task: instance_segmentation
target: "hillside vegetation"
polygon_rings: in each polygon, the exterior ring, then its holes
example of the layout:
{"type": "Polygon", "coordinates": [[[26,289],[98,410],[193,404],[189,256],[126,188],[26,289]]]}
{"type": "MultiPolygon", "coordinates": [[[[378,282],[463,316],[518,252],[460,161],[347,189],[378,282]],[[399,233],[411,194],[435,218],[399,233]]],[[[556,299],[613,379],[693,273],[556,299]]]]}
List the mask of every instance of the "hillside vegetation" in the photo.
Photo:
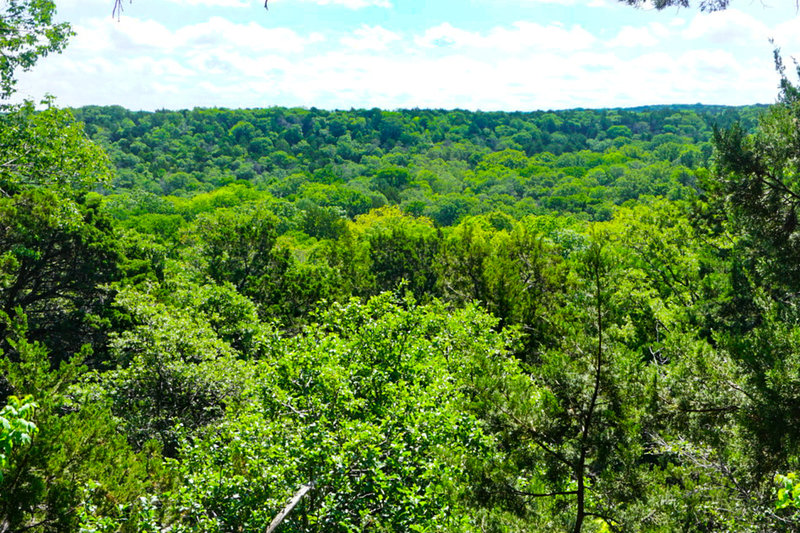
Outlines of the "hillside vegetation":
{"type": "Polygon", "coordinates": [[[800,438],[800,239],[797,226],[800,94],[786,79],[780,101],[770,108],[694,106],[518,113],[427,110],[205,109],[143,113],[112,106],[36,111],[29,105],[8,108],[0,118],[0,372],[0,531],[264,531],[295,495],[304,495],[275,531],[793,531],[798,529],[800,438]]]}

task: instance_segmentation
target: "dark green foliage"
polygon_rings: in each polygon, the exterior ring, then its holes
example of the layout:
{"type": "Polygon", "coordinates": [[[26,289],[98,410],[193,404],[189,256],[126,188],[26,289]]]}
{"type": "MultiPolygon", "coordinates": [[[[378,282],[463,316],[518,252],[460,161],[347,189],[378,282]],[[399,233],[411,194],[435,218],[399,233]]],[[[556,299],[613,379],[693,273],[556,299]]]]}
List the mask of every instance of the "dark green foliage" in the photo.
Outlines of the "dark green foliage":
{"type": "MultiPolygon", "coordinates": [[[[94,106],[70,111],[6,105],[0,120],[0,331],[0,466],[0,532],[264,531],[302,486],[308,490],[277,529],[284,532],[417,531],[798,531],[796,472],[800,467],[800,337],[797,161],[800,157],[800,93],[779,61],[781,100],[758,120],[761,109],[688,106],[522,113],[427,110],[210,109],[149,113],[94,106]]],[[[69,28],[52,24],[51,1],[6,1],[0,23],[0,99],[13,88],[13,70],[62,47],[69,28]]],[[[725,9],[728,1],[708,2],[701,9],[725,9]]],[[[655,1],[657,9],[690,1],[655,1]]]]}
{"type": "Polygon", "coordinates": [[[300,229],[309,236],[321,239],[328,239],[335,240],[342,236],[346,229],[345,220],[342,213],[334,208],[323,208],[316,206],[311,206],[303,212],[300,229]]]}
{"type": "Polygon", "coordinates": [[[97,198],[85,197],[82,202],[73,202],[45,189],[31,188],[12,197],[0,199],[0,252],[2,284],[0,288],[0,311],[12,317],[18,308],[27,315],[30,326],[29,338],[46,343],[57,361],[76,351],[85,343],[93,342],[101,349],[104,332],[95,327],[95,322],[104,312],[112,293],[107,284],[118,278],[120,257],[110,219],[104,214],[97,198]]]}
{"type": "MultiPolygon", "coordinates": [[[[703,11],[715,11],[724,10],[728,8],[731,0],[701,0],[695,4],[703,11]]],[[[693,4],[688,0],[653,0],[652,5],[657,9],[664,9],[669,7],[688,8],[693,4]]],[[[620,0],[620,1],[639,8],[645,4],[645,0],[620,0]]]]}
{"type": "Polygon", "coordinates": [[[33,420],[39,429],[30,444],[15,451],[11,465],[0,485],[0,522],[9,531],[27,530],[34,525],[38,531],[69,531],[78,529],[80,515],[76,511],[84,505],[88,492],[98,495],[93,512],[103,514],[113,512],[117,505],[132,503],[160,476],[161,465],[157,450],[151,449],[140,455],[134,455],[118,432],[105,402],[95,400],[70,387],[86,369],[82,364],[87,353],[77,354],[53,369],[47,350],[37,343],[29,343],[24,315],[10,320],[6,317],[9,351],[0,362],[0,369],[12,392],[17,395],[36,394],[38,407],[33,420]]]}
{"type": "Polygon", "coordinates": [[[442,234],[436,231],[429,222],[407,216],[394,209],[383,209],[358,218],[356,229],[363,231],[362,241],[366,248],[367,261],[372,283],[370,287],[365,287],[364,292],[368,294],[394,290],[401,285],[417,298],[426,299],[436,295],[437,277],[435,266],[442,234]]]}
{"type": "Polygon", "coordinates": [[[572,304],[578,308],[561,345],[542,352],[526,369],[503,370],[490,367],[489,372],[471,377],[477,411],[498,439],[498,452],[491,455],[494,461],[482,463],[479,457],[473,462],[481,479],[476,495],[491,506],[520,516],[538,530],[582,530],[586,520],[629,531],[641,528],[641,505],[647,496],[643,484],[648,467],[639,460],[643,445],[641,427],[648,372],[638,357],[625,346],[624,319],[611,306],[618,275],[611,266],[615,262],[597,241],[576,257],[581,263],[577,269],[581,276],[572,304]]]}
{"type": "MultiPolygon", "coordinates": [[[[468,220],[456,228],[448,236],[438,260],[441,288],[444,297],[460,304],[473,301],[480,302],[498,318],[503,326],[517,325],[521,327],[523,346],[519,354],[522,359],[530,361],[537,359],[539,350],[564,334],[562,321],[559,317],[565,304],[564,294],[573,288],[563,263],[560,249],[552,242],[553,232],[547,235],[544,228],[536,228],[537,219],[529,218],[505,228],[496,228],[491,224],[497,218],[491,216],[468,220]]],[[[509,221],[503,220],[500,224],[505,225],[509,221]]]]}
{"type": "Polygon", "coordinates": [[[800,150],[800,135],[796,124],[800,111],[800,94],[788,80],[779,63],[783,75],[781,100],[762,117],[756,134],[750,137],[741,126],[736,125],[726,130],[717,130],[714,138],[717,149],[717,166],[721,190],[732,218],[746,234],[745,246],[767,254],[768,260],[760,262],[759,274],[770,277],[771,282],[785,285],[792,292],[800,285],[800,269],[798,241],[797,211],[800,206],[800,190],[796,181],[796,159],[800,150]]]}
{"type": "Polygon", "coordinates": [[[601,530],[650,531],[790,528],[792,519],[772,511],[771,479],[799,461],[795,446],[794,328],[782,323],[787,307],[765,305],[775,288],[761,286],[751,273],[769,263],[748,254],[747,237],[732,244],[720,203],[693,203],[709,155],[692,142],[707,140],[710,129],[693,111],[664,109],[519,115],[413,112],[417,126],[405,126],[406,113],[327,114],[319,111],[254,111],[248,118],[223,110],[135,115],[158,124],[137,124],[124,109],[108,108],[87,127],[98,135],[120,123],[128,136],[151,136],[130,151],[161,162],[134,172],[153,193],[79,194],[83,181],[19,183],[3,202],[9,247],[3,258],[3,288],[12,320],[18,307],[29,314],[30,333],[9,329],[3,372],[8,393],[24,394],[33,379],[52,401],[42,411],[41,428],[24,463],[13,457],[22,484],[8,493],[33,505],[2,508],[16,528],[32,524],[41,515],[53,530],[263,530],[302,485],[314,485],[281,527],[285,531],[411,530],[574,531],[601,530]],[[187,124],[211,128],[203,143],[220,143],[213,162],[177,168],[160,154],[187,124]],[[63,348],[63,365],[30,366],[29,353],[47,357],[40,345],[18,342],[38,335],[39,322],[52,325],[43,341],[63,348]],[[321,138],[327,119],[345,145],[330,152],[321,138]],[[47,285],[58,296],[13,303],[47,285]],[[35,262],[54,249],[70,260],[35,262]],[[467,119],[485,123],[482,129],[450,127],[467,119]],[[99,372],[80,379],[84,362],[93,362],[99,372]],[[31,276],[24,291],[14,291],[22,272],[31,276]],[[47,322],[74,316],[69,328],[47,322]],[[40,482],[45,470],[56,472],[50,484],[40,482]],[[771,430],[780,421],[790,424],[781,435],[771,430]],[[245,160],[258,151],[261,168],[245,160]],[[83,436],[103,444],[86,449],[83,436]],[[73,466],[62,452],[79,457],[73,466]]]}
{"type": "Polygon", "coordinates": [[[211,280],[218,283],[231,283],[237,291],[259,303],[262,316],[277,318],[291,316],[291,309],[284,309],[282,298],[293,289],[288,275],[294,263],[290,251],[277,243],[278,219],[262,205],[250,209],[222,210],[200,215],[189,230],[187,237],[189,245],[187,257],[211,280]]]}
{"type": "Polygon", "coordinates": [[[778,473],[797,460],[798,448],[795,436],[800,419],[796,406],[798,310],[795,296],[800,285],[800,265],[795,212],[798,206],[796,175],[796,161],[800,148],[797,119],[800,114],[800,92],[787,76],[777,51],[776,62],[782,81],[779,102],[763,116],[755,133],[749,136],[738,126],[715,133],[719,176],[717,194],[724,203],[724,210],[733,230],[739,235],[735,282],[740,288],[742,307],[731,311],[733,327],[720,336],[721,343],[741,370],[743,398],[737,420],[753,445],[746,452],[748,474],[766,484],[778,473]],[[779,426],[783,429],[779,433],[769,429],[779,426]]]}
{"type": "Polygon", "coordinates": [[[188,235],[189,243],[194,245],[201,267],[211,279],[219,283],[229,282],[239,291],[245,294],[252,294],[260,290],[261,285],[273,283],[284,273],[287,267],[288,257],[285,251],[275,249],[277,240],[277,220],[267,209],[261,208],[249,212],[241,210],[220,210],[198,217],[188,235]]]}

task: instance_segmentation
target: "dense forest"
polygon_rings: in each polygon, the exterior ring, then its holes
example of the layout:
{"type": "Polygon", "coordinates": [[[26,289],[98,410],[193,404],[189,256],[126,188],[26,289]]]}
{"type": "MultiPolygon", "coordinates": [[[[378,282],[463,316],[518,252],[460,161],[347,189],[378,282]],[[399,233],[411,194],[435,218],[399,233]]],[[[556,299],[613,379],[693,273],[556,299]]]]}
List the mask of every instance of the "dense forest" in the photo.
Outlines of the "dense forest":
{"type": "MultiPolygon", "coordinates": [[[[133,113],[121,107],[58,108],[53,102],[2,105],[0,127],[0,532],[284,532],[797,531],[800,527],[800,267],[800,127],[800,92],[777,59],[782,81],[778,102],[770,107],[675,106],[523,113],[434,110],[205,109],[133,113]]],[[[13,93],[13,65],[0,62],[0,97],[13,93]]],[[[59,51],[65,36],[51,28],[49,47],[33,54],[59,51]]],[[[47,28],[48,2],[38,2],[40,25],[47,28]]],[[[0,50],[13,50],[13,39],[0,32],[0,50]]]]}
{"type": "MultiPolygon", "coordinates": [[[[201,109],[181,112],[135,113],[112,107],[75,109],[76,119],[86,124],[86,132],[110,156],[115,170],[109,193],[122,193],[133,190],[157,196],[190,197],[236,183],[263,191],[304,209],[311,205],[342,210],[350,218],[384,205],[399,205],[405,213],[429,217],[439,226],[453,226],[464,217],[498,210],[519,219],[527,214],[568,213],[594,220],[609,220],[614,207],[644,196],[662,196],[673,200],[686,199],[696,188],[698,169],[709,167],[712,129],[740,122],[748,131],[754,127],[760,108],[730,108],[703,106],[686,106],[595,111],[587,110],[531,113],[478,113],[463,111],[410,110],[390,112],[377,110],[340,112],[281,108],[250,110],[201,109]]],[[[119,208],[136,214],[138,206],[129,202],[119,208]]]]}

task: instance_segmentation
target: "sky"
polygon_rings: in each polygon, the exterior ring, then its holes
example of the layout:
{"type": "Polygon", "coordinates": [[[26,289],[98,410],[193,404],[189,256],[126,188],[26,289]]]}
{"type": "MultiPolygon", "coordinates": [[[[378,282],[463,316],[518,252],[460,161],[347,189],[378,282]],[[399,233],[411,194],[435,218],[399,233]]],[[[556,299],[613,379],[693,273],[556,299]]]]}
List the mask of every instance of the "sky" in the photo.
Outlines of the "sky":
{"type": "Polygon", "coordinates": [[[125,0],[123,15],[112,18],[113,0],[56,0],[59,19],[69,21],[76,33],[64,53],[43,58],[32,71],[19,74],[18,98],[40,99],[50,93],[61,106],[118,104],[133,110],[186,109],[197,107],[249,108],[279,106],[331,109],[370,108],[430,108],[520,111],[694,103],[736,105],[775,102],[778,80],[773,63],[771,37],[787,59],[800,55],[800,14],[792,0],[733,0],[729,10],[707,14],[695,9],[635,9],[613,0],[272,0],[267,11],[260,0],[125,0]]]}

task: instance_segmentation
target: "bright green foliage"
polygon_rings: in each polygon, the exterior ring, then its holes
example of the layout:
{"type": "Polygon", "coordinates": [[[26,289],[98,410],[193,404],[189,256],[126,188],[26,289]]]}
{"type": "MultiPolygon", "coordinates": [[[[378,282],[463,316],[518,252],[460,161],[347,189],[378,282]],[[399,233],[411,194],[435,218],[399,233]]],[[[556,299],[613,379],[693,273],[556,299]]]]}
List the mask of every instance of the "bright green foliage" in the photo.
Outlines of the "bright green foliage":
{"type": "Polygon", "coordinates": [[[55,3],[49,0],[6,0],[0,10],[0,99],[7,99],[13,92],[16,81],[14,77],[16,69],[29,70],[38,60],[52,52],[60,52],[64,47],[68,38],[72,33],[68,23],[54,23],[53,19],[56,11],[55,3]]]}
{"type": "Polygon", "coordinates": [[[720,309],[729,307],[729,275],[720,254],[730,254],[732,243],[728,234],[715,235],[701,224],[694,223],[686,217],[685,208],[678,204],[662,200],[619,211],[611,222],[603,225],[619,249],[622,259],[629,268],[624,286],[619,287],[620,306],[629,310],[639,346],[643,351],[642,356],[650,359],[650,350],[656,350],[668,331],[694,327],[703,338],[723,320],[727,322],[720,309]]]}
{"type": "Polygon", "coordinates": [[[286,531],[563,531],[643,531],[779,529],[793,520],[773,511],[772,476],[797,460],[795,415],[797,335],[753,280],[742,237],[732,240],[713,202],[692,205],[708,159],[708,125],[689,109],[531,114],[484,114],[281,111],[134,114],[112,107],[77,111],[91,119],[86,131],[109,143],[118,166],[116,188],[140,187],[135,193],[74,195],[56,183],[23,184],[3,203],[10,251],[3,257],[3,294],[12,295],[22,272],[33,272],[22,296],[45,284],[59,297],[21,306],[33,326],[29,334],[10,323],[3,372],[10,393],[45,390],[40,433],[4,511],[12,527],[24,527],[45,516],[51,530],[262,531],[303,484],[314,486],[280,527],[286,531]],[[83,324],[98,330],[53,327],[44,339],[49,346],[65,345],[62,366],[49,361],[35,330],[45,317],[78,316],[77,309],[92,311],[83,324]],[[32,265],[46,250],[76,250],[72,260],[32,265]],[[76,359],[68,360],[81,341],[91,344],[76,359]],[[81,380],[84,360],[98,369],[81,380]],[[54,472],[52,484],[41,484],[43,472],[54,472]],[[778,435],[779,420],[792,422],[778,435]]]}
{"type": "Polygon", "coordinates": [[[794,472],[790,472],[786,474],[776,474],[775,481],[778,485],[777,496],[775,505],[777,510],[786,509],[800,509],[800,483],[798,483],[798,475],[794,472]]]}
{"type": "Polygon", "coordinates": [[[485,440],[475,419],[458,408],[466,399],[450,373],[475,366],[472,361],[503,350],[504,336],[492,333],[493,319],[473,308],[449,315],[439,304],[424,308],[386,293],[361,305],[354,301],[318,315],[319,322],[295,338],[275,345],[273,353],[260,364],[245,405],[229,414],[224,421],[186,440],[180,452],[180,490],[160,497],[164,519],[179,531],[263,530],[302,484],[314,483],[312,490],[281,527],[283,531],[444,530],[468,526],[470,515],[457,503],[463,460],[482,451],[485,440]]]}
{"type": "Polygon", "coordinates": [[[15,447],[31,445],[31,438],[39,431],[35,424],[29,420],[37,406],[33,401],[31,396],[26,396],[21,399],[13,395],[8,398],[8,404],[0,410],[0,484],[3,480],[3,473],[8,465],[10,455],[15,447]]]}
{"type": "Polygon", "coordinates": [[[437,275],[435,268],[435,259],[438,253],[441,235],[429,220],[407,215],[395,207],[385,207],[360,216],[356,220],[350,227],[351,232],[361,243],[367,270],[368,281],[357,293],[369,295],[394,290],[402,283],[416,298],[423,299],[436,295],[437,275]]]}
{"type": "Polygon", "coordinates": [[[102,382],[111,403],[112,412],[119,418],[130,443],[140,449],[153,438],[159,442],[167,455],[174,455],[181,427],[192,430],[210,423],[223,415],[227,404],[237,399],[249,372],[239,358],[258,354],[270,332],[259,325],[253,304],[228,287],[196,286],[176,277],[166,281],[163,287],[146,287],[148,292],[132,289],[121,291],[114,304],[130,317],[133,326],[111,338],[110,351],[120,366],[117,370],[104,374],[102,382]],[[162,292],[164,301],[158,301],[153,295],[162,292]]]}
{"type": "Polygon", "coordinates": [[[113,187],[120,193],[140,194],[141,190],[187,198],[229,185],[252,184],[249,195],[270,199],[276,197],[305,209],[307,203],[341,209],[351,218],[387,204],[399,205],[408,212],[429,217],[441,226],[455,225],[468,216],[499,210],[519,218],[532,213],[571,212],[596,220],[608,220],[615,206],[651,195],[687,200],[696,193],[698,178],[710,161],[712,124],[728,125],[738,118],[750,128],[759,108],[727,108],[707,106],[679,106],[601,111],[576,110],[553,113],[483,113],[411,110],[388,113],[360,110],[351,112],[270,108],[262,110],[197,110],[189,112],[133,113],[117,107],[91,107],[73,110],[93,138],[107,149],[117,168],[113,187]],[[231,128],[256,129],[255,136],[227,134],[231,128]],[[399,137],[385,133],[399,126],[404,133],[399,137]]]}
{"type": "Polygon", "coordinates": [[[107,184],[111,176],[111,170],[107,156],[99,147],[86,138],[81,124],[77,123],[69,110],[56,108],[51,101],[46,101],[47,107],[38,113],[31,102],[5,109],[0,118],[0,189],[6,197],[29,187],[44,186],[58,191],[60,195],[73,198],[98,186],[107,184]]]}

